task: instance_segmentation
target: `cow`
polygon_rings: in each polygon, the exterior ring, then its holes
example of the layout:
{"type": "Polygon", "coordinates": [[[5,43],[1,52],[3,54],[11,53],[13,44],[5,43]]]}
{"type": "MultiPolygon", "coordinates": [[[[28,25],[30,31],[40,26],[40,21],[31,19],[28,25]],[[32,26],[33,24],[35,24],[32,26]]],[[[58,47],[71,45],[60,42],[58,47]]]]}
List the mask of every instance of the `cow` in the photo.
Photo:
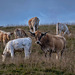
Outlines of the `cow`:
{"type": "Polygon", "coordinates": [[[25,55],[25,59],[29,59],[29,58],[31,51],[32,41],[30,37],[26,37],[28,38],[20,38],[12,40],[9,41],[6,45],[2,55],[2,62],[4,62],[6,58],[7,55],[10,54],[11,54],[11,58],[14,59],[14,54],[15,52],[19,52],[24,50],[25,55]]]}
{"type": "Polygon", "coordinates": [[[54,35],[47,33],[48,32],[43,33],[39,31],[34,32],[36,33],[30,32],[33,36],[34,34],[34,36],[36,40],[35,44],[36,43],[40,45],[42,50],[43,50],[45,54],[45,58],[47,56],[47,52],[49,52],[50,58],[52,53],[56,53],[57,54],[56,59],[59,59],[59,54],[61,51],[61,58],[62,56],[62,55],[66,47],[66,39],[62,36],[58,35],[54,35]]]}
{"type": "Polygon", "coordinates": [[[6,43],[10,40],[13,33],[11,32],[6,32],[2,30],[0,30],[0,42],[4,42],[3,43],[5,47],[6,43]]]}
{"type": "Polygon", "coordinates": [[[68,34],[70,37],[71,33],[70,34],[69,30],[66,24],[58,23],[56,25],[56,34],[59,35],[57,34],[64,36],[66,34],[68,34]],[[62,33],[63,31],[63,35],[62,33]]]}
{"type": "Polygon", "coordinates": [[[33,32],[37,31],[38,30],[39,22],[40,21],[39,18],[35,17],[31,18],[28,22],[30,31],[33,32]]]}
{"type": "Polygon", "coordinates": [[[20,28],[16,28],[14,31],[14,35],[16,39],[19,38],[21,38],[28,37],[28,36],[24,30],[20,28]]]}

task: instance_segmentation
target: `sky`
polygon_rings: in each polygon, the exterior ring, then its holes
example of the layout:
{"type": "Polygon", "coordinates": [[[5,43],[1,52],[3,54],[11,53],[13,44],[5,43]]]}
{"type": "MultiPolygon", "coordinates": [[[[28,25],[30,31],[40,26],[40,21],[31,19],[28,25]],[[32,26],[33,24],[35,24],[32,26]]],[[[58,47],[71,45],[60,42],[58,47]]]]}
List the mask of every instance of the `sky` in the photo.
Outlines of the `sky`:
{"type": "Polygon", "coordinates": [[[75,23],[75,0],[0,0],[0,26],[4,25],[3,26],[14,24],[12,25],[28,25],[28,20],[33,17],[38,17],[40,20],[40,25],[43,24],[48,24],[61,22],[62,23],[75,23]]]}

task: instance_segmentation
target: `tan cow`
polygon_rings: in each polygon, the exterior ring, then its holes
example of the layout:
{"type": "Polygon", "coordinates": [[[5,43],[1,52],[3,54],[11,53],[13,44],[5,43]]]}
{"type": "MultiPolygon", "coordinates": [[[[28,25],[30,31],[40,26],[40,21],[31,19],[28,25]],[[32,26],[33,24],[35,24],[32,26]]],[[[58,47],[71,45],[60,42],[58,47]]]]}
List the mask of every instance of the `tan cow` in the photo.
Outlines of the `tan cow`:
{"type": "Polygon", "coordinates": [[[35,17],[33,18],[31,18],[28,22],[30,31],[33,32],[37,31],[38,30],[39,22],[40,21],[39,18],[35,17]]]}
{"type": "Polygon", "coordinates": [[[11,35],[14,34],[10,32],[6,32],[2,30],[0,30],[0,42],[4,42],[3,43],[5,46],[6,44],[11,38],[11,35]]]}
{"type": "Polygon", "coordinates": [[[63,53],[63,52],[66,47],[66,40],[63,36],[57,35],[48,34],[47,32],[45,33],[39,32],[41,31],[37,31],[34,33],[30,32],[31,34],[35,36],[36,42],[36,43],[40,45],[42,50],[44,51],[46,57],[47,52],[49,51],[50,56],[51,58],[51,53],[54,53],[52,52],[57,53],[56,59],[60,58],[59,57],[59,52],[61,52],[61,57],[63,53]]]}
{"type": "Polygon", "coordinates": [[[16,38],[21,38],[28,37],[28,36],[24,30],[20,28],[18,28],[14,30],[15,39],[16,38]]]}

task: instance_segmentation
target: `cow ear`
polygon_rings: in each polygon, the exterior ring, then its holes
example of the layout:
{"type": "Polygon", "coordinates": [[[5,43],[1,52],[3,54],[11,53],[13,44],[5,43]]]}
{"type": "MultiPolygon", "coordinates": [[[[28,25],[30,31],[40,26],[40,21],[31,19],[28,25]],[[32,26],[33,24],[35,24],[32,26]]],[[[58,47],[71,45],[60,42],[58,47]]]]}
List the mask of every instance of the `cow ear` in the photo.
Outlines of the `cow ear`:
{"type": "Polygon", "coordinates": [[[46,32],[41,34],[43,36],[47,34],[49,32],[51,31],[46,32]]]}
{"type": "Polygon", "coordinates": [[[28,31],[32,34],[31,35],[35,36],[35,33],[34,33],[30,31],[28,31]]]}

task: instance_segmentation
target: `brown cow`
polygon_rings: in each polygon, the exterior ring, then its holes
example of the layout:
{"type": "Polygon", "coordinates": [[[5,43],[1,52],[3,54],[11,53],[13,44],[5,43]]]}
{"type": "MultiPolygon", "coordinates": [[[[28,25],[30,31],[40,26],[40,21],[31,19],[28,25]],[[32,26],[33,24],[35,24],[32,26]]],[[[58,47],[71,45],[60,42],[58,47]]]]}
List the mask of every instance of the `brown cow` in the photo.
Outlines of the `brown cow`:
{"type": "Polygon", "coordinates": [[[33,32],[37,31],[38,30],[39,22],[40,21],[39,18],[35,17],[33,18],[31,18],[28,22],[30,31],[33,32]]]}
{"type": "Polygon", "coordinates": [[[24,30],[19,28],[15,29],[14,32],[15,38],[21,38],[28,37],[28,36],[24,30]]]}
{"type": "Polygon", "coordinates": [[[6,44],[11,38],[11,35],[14,34],[10,32],[6,32],[2,30],[0,30],[0,42],[4,42],[3,43],[5,46],[6,44]]]}
{"type": "Polygon", "coordinates": [[[61,57],[63,53],[63,52],[66,47],[66,40],[63,36],[57,35],[48,34],[46,31],[46,33],[42,33],[39,31],[34,32],[36,33],[29,32],[34,35],[36,40],[36,43],[40,45],[42,50],[44,51],[46,57],[47,52],[49,51],[50,56],[51,58],[51,53],[54,53],[52,52],[57,53],[56,59],[60,58],[59,57],[58,54],[59,56],[59,52],[61,52],[61,57]]]}

